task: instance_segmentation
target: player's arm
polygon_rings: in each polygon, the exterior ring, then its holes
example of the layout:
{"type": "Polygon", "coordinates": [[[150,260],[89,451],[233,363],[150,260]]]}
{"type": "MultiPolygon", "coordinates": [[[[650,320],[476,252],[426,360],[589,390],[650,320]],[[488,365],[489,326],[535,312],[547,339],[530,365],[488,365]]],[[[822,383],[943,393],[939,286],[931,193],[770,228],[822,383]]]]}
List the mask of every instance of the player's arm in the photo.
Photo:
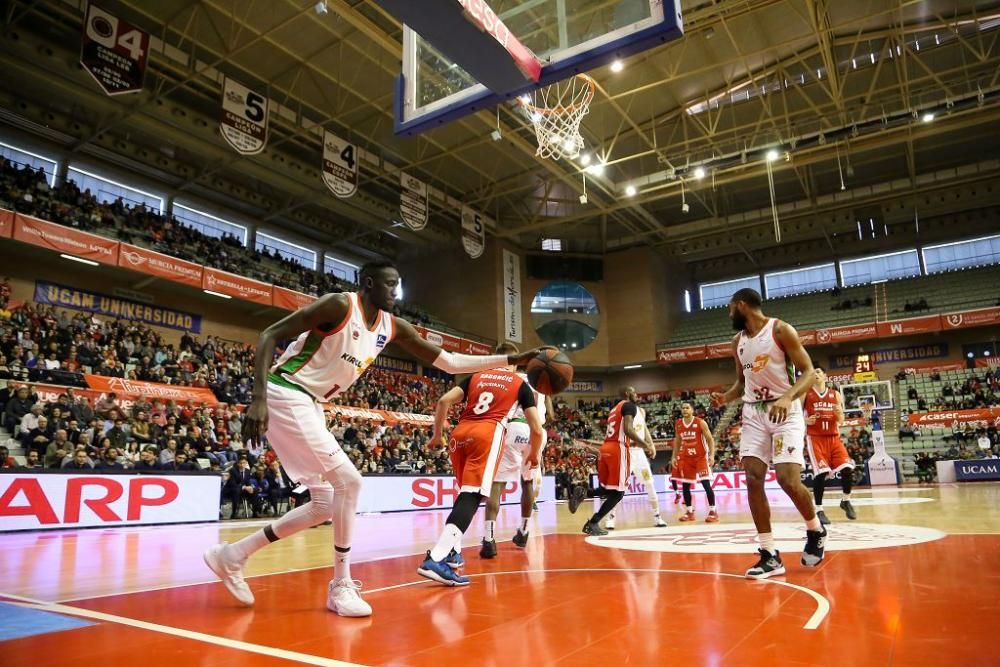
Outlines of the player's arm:
{"type": "Polygon", "coordinates": [[[711,392],[711,402],[714,407],[719,407],[729,403],[740,398],[744,392],[745,378],[743,373],[743,369],[740,363],[737,350],[739,335],[737,334],[732,340],[731,345],[736,371],[736,380],[730,389],[725,392],[711,392]]]}
{"type": "Polygon", "coordinates": [[[774,326],[774,337],[784,351],[786,356],[801,373],[799,377],[787,391],[770,405],[768,410],[770,420],[774,423],[784,422],[792,402],[807,391],[815,380],[814,375],[814,370],[811,359],[802,345],[796,330],[790,325],[778,319],[774,326]]]}
{"type": "Polygon", "coordinates": [[[716,449],[716,443],[707,422],[703,420],[699,420],[702,437],[708,448],[708,458],[710,466],[714,465],[716,449]]]}
{"type": "Polygon", "coordinates": [[[421,337],[411,323],[399,317],[395,317],[395,335],[393,341],[403,349],[419,359],[422,363],[433,366],[449,374],[456,375],[492,369],[512,364],[523,365],[536,355],[539,350],[533,350],[515,355],[467,355],[448,352],[421,337]]]}
{"type": "Polygon", "coordinates": [[[648,423],[647,424],[643,434],[646,447],[647,453],[650,459],[656,458],[656,448],[651,435],[651,430],[648,423]]]}
{"type": "Polygon", "coordinates": [[[462,383],[455,386],[439,398],[436,405],[433,432],[431,442],[436,443],[443,442],[443,435],[450,411],[456,405],[464,400],[468,384],[468,378],[462,383]]]}
{"type": "Polygon", "coordinates": [[[633,403],[629,402],[623,406],[621,412],[623,421],[622,426],[623,431],[634,444],[631,446],[643,447],[645,443],[636,431],[633,425],[635,416],[638,414],[638,407],[633,403]]]}
{"type": "Polygon", "coordinates": [[[267,327],[259,336],[256,348],[252,400],[243,422],[242,435],[244,442],[260,442],[267,429],[268,416],[266,402],[267,375],[272,364],[277,342],[297,336],[306,331],[317,329],[321,331],[331,331],[340,326],[348,316],[350,311],[349,297],[341,293],[332,293],[324,296],[267,327]]]}
{"type": "Polygon", "coordinates": [[[837,404],[835,408],[835,421],[838,426],[844,423],[845,419],[845,407],[843,394],[839,391],[837,391],[837,404]]]}
{"type": "Polygon", "coordinates": [[[553,420],[554,412],[554,405],[552,400],[550,396],[546,395],[545,394],[544,398],[546,409],[546,423],[553,420]]]}

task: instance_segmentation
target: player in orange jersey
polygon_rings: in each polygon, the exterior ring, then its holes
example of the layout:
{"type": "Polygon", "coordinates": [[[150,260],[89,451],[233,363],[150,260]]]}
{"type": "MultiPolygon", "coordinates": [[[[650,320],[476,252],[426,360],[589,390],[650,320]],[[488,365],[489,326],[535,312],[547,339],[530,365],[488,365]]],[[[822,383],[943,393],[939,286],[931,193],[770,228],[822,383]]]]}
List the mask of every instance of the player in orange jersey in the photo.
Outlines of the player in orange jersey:
{"type": "Polygon", "coordinates": [[[842,393],[827,384],[827,376],[822,368],[816,364],[814,372],[815,383],[804,396],[804,406],[807,446],[814,470],[813,491],[818,517],[823,525],[831,523],[822,509],[826,478],[831,474],[841,473],[842,494],[840,505],[850,520],[856,520],[857,514],[850,501],[855,464],[848,453],[839,433],[839,426],[844,420],[844,403],[842,393]]]}
{"type": "Polygon", "coordinates": [[[709,509],[706,523],[718,522],[714,492],[711,486],[711,476],[710,465],[715,456],[716,444],[707,423],[700,418],[694,416],[694,410],[690,403],[686,402],[681,404],[682,418],[676,421],[673,448],[674,468],[674,478],[681,482],[686,512],[679,520],[683,522],[690,522],[696,520],[692,502],[692,487],[695,482],[701,482],[706,493],[709,509]]]}
{"type": "Polygon", "coordinates": [[[516,366],[510,365],[502,368],[475,373],[444,394],[437,404],[432,442],[441,442],[448,414],[452,407],[464,400],[465,406],[458,424],[451,434],[448,443],[451,461],[460,491],[440,537],[416,571],[420,575],[449,586],[467,586],[470,579],[454,571],[464,563],[457,549],[483,498],[489,496],[503,455],[508,421],[521,409],[530,430],[530,450],[524,462],[530,470],[538,466],[543,437],[543,427],[535,402],[535,393],[527,381],[514,372],[516,366]]]}

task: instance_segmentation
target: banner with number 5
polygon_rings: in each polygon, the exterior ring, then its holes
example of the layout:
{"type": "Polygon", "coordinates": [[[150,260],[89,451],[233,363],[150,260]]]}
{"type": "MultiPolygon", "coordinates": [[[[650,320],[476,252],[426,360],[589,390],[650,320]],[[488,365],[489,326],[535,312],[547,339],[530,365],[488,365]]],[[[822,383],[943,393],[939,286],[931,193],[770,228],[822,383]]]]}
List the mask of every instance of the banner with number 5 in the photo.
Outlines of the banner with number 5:
{"type": "Polygon", "coordinates": [[[220,127],[223,137],[237,152],[250,155],[260,153],[266,145],[268,130],[268,98],[227,77],[224,82],[220,127]]]}
{"type": "Polygon", "coordinates": [[[488,218],[468,206],[463,206],[461,216],[462,231],[461,235],[463,247],[468,255],[473,259],[478,258],[483,254],[485,247],[485,230],[488,218]]]}
{"type": "Polygon", "coordinates": [[[355,145],[344,140],[328,131],[324,131],[324,144],[322,173],[324,182],[334,195],[340,198],[348,198],[356,192],[358,187],[358,170],[357,149],[355,145]]]}
{"type": "Polygon", "coordinates": [[[80,62],[83,67],[97,82],[107,95],[114,95],[142,91],[149,50],[150,35],[90,2],[84,21],[80,62]]]}

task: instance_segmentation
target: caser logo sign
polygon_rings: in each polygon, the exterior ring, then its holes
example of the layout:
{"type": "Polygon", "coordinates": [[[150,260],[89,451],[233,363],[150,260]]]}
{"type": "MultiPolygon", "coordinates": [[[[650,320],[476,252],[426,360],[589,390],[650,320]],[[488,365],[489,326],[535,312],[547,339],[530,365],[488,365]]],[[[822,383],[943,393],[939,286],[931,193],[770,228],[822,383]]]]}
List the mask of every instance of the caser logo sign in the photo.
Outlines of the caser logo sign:
{"type": "MultiPolygon", "coordinates": [[[[672,526],[667,528],[615,531],[614,536],[586,538],[587,543],[601,547],[652,552],[685,553],[745,554],[753,552],[757,545],[757,532],[752,522],[709,526],[672,526]]],[[[909,546],[945,538],[944,532],[925,527],[884,524],[853,523],[847,524],[836,524],[829,526],[826,547],[830,551],[858,550],[909,546]]],[[[804,525],[789,523],[772,524],[776,548],[791,553],[801,550],[805,539],[804,525]]]]}

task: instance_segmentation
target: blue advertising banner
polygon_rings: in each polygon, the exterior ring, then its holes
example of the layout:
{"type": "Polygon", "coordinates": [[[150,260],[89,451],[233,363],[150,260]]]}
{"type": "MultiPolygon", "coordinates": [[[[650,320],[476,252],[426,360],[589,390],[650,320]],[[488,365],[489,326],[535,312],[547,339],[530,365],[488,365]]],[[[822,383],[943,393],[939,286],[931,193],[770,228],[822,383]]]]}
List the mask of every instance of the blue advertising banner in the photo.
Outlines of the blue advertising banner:
{"type": "Polygon", "coordinates": [[[406,373],[411,374],[416,374],[417,370],[417,366],[416,362],[409,360],[405,360],[379,355],[372,364],[372,366],[381,369],[406,373]]]}
{"type": "Polygon", "coordinates": [[[36,281],[34,299],[38,303],[92,313],[116,319],[135,321],[150,325],[191,332],[200,333],[202,316],[170,309],[62,285],[40,281],[36,281]]]}
{"type": "MultiPolygon", "coordinates": [[[[884,364],[919,361],[929,359],[944,357],[948,355],[949,347],[947,343],[932,343],[928,344],[870,351],[869,353],[876,366],[884,364]]],[[[853,368],[857,358],[856,353],[833,355],[830,358],[829,368],[853,368]]]]}
{"type": "Polygon", "coordinates": [[[1000,459],[975,459],[971,460],[954,461],[956,481],[977,481],[1000,480],[1000,459]]]}

